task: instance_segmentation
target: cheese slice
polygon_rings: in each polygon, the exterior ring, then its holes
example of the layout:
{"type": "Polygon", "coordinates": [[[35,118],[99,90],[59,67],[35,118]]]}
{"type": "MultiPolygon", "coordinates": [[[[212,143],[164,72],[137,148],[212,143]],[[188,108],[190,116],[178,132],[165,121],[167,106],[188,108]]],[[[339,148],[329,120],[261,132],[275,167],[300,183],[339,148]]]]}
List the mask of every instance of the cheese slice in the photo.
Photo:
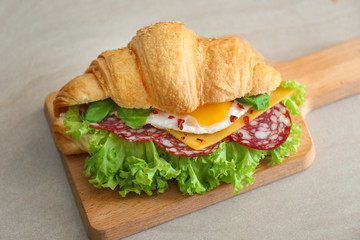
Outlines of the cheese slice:
{"type": "Polygon", "coordinates": [[[275,91],[271,92],[269,102],[269,108],[262,110],[257,110],[252,107],[241,117],[228,127],[220,131],[210,134],[200,134],[186,133],[178,131],[173,130],[169,130],[169,133],[179,140],[195,150],[200,150],[204,148],[212,145],[220,141],[226,137],[239,129],[245,125],[244,118],[249,118],[249,121],[252,121],[270,108],[274,106],[292,94],[296,89],[291,89],[279,87],[275,91]]]}

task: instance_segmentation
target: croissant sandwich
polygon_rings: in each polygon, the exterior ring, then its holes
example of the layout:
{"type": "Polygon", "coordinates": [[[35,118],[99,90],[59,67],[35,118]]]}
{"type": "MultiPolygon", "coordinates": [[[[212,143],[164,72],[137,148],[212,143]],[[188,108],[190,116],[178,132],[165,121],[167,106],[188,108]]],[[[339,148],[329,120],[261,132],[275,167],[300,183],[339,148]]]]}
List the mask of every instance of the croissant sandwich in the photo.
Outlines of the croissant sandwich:
{"type": "Polygon", "coordinates": [[[235,193],[255,180],[253,174],[258,163],[267,156],[271,156],[269,164],[281,163],[291,152],[296,152],[300,141],[300,126],[291,122],[291,115],[300,113],[300,105],[304,105],[304,86],[294,81],[283,81],[279,73],[260,59],[246,42],[236,36],[227,36],[219,38],[198,37],[194,32],[178,22],[161,22],[139,29],[127,47],[102,52],[90,65],[85,73],[75,78],[60,89],[54,101],[54,113],[57,118],[53,125],[55,140],[60,151],[65,154],[89,153],[85,163],[85,175],[90,177],[90,183],[99,188],[106,187],[119,190],[120,195],[124,196],[130,192],[152,194],[155,190],[161,194],[167,189],[169,180],[173,179],[177,181],[181,192],[190,194],[207,192],[223,182],[233,184],[235,193]]]}

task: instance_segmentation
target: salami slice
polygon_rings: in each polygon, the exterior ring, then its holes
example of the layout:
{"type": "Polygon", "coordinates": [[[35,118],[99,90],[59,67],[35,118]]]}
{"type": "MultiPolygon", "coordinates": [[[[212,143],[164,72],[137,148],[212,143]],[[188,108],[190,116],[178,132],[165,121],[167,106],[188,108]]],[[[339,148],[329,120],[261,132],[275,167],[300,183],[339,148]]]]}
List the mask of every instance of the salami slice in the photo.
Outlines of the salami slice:
{"type": "Polygon", "coordinates": [[[111,131],[119,130],[129,128],[124,122],[115,116],[109,116],[99,123],[90,123],[90,127],[93,128],[102,130],[111,131]]]}
{"type": "Polygon", "coordinates": [[[117,136],[127,141],[132,142],[142,142],[153,141],[157,138],[168,133],[164,130],[153,127],[150,125],[146,125],[138,129],[133,129],[129,127],[120,119],[115,116],[111,116],[106,118],[102,122],[98,123],[91,123],[89,127],[102,130],[111,131],[117,136]]]}
{"type": "Polygon", "coordinates": [[[153,141],[160,137],[167,134],[166,130],[156,128],[151,126],[152,125],[146,125],[141,128],[137,129],[133,129],[129,127],[125,129],[117,130],[113,131],[115,135],[121,138],[130,142],[144,142],[153,141]]]}
{"type": "Polygon", "coordinates": [[[288,110],[281,102],[259,116],[248,124],[243,127],[229,136],[232,140],[237,142],[242,145],[252,148],[262,150],[270,150],[274,149],[278,147],[285,142],[289,135],[292,123],[288,110]]]}
{"type": "Polygon", "coordinates": [[[191,157],[195,157],[200,156],[207,155],[217,150],[220,142],[209,147],[205,148],[201,150],[195,150],[191,148],[185,144],[179,141],[168,133],[167,131],[153,127],[150,125],[146,125],[138,129],[133,129],[125,125],[123,121],[115,116],[110,116],[105,119],[99,123],[91,123],[89,127],[102,130],[111,131],[117,136],[127,141],[132,142],[144,142],[153,141],[160,147],[166,151],[172,154],[180,156],[191,157]]]}
{"type": "Polygon", "coordinates": [[[195,150],[178,140],[169,134],[165,134],[167,135],[164,135],[160,138],[155,139],[156,144],[164,150],[169,153],[180,156],[189,157],[195,157],[207,155],[212,153],[215,152],[218,148],[221,141],[213,145],[200,150],[195,150]]]}

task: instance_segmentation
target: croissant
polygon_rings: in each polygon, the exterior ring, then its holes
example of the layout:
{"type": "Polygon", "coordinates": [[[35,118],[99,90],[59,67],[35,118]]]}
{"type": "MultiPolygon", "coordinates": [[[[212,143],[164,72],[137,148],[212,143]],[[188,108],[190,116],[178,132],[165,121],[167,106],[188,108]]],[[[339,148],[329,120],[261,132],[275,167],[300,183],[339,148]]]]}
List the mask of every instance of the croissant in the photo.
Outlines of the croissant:
{"type": "Polygon", "coordinates": [[[136,35],[130,42],[127,47],[103,52],[90,65],[85,73],[73,79],[60,90],[54,102],[54,110],[56,116],[65,111],[68,106],[96,101],[108,98],[112,98],[119,106],[129,108],[147,108],[151,107],[170,113],[186,113],[194,111],[197,107],[209,103],[222,102],[245,96],[258,94],[274,90],[281,83],[281,76],[275,69],[267,65],[256,56],[251,47],[244,43],[236,36],[227,36],[219,38],[212,38],[198,37],[192,30],[185,28],[184,24],[177,22],[160,22],[138,30],[136,35]]]}
{"type": "MultiPolygon", "coordinates": [[[[194,111],[199,106],[210,103],[230,101],[240,97],[259,94],[275,90],[282,80],[279,72],[259,59],[251,48],[237,36],[227,36],[219,38],[212,38],[198,37],[192,30],[185,28],[184,24],[177,22],[160,22],[138,30],[136,35],[130,42],[127,47],[103,52],[90,65],[85,73],[75,78],[61,88],[54,101],[54,112],[57,117],[67,110],[68,106],[92,102],[108,98],[112,98],[119,106],[129,108],[147,108],[152,107],[170,113],[186,113],[194,111]]],[[[67,134],[62,121],[59,117],[53,125],[54,136],[60,151],[66,154],[75,154],[85,152],[87,148],[67,134]]]]}

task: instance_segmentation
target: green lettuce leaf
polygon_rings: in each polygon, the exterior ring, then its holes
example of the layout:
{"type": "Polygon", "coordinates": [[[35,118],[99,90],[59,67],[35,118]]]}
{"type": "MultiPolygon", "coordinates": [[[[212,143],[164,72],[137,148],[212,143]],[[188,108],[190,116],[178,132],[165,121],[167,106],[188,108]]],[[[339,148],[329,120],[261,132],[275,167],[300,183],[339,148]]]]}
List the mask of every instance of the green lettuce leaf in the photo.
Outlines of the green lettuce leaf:
{"type": "Polygon", "coordinates": [[[67,133],[77,140],[81,140],[80,139],[83,135],[88,133],[91,128],[89,127],[89,123],[86,121],[82,121],[82,120],[79,113],[80,106],[79,105],[75,105],[68,108],[70,109],[66,112],[64,122],[64,126],[69,128],[70,130],[67,131],[67,133]]]}
{"type": "Polygon", "coordinates": [[[270,96],[267,93],[261,94],[254,96],[238,98],[236,100],[241,103],[245,104],[249,104],[253,106],[254,108],[258,110],[262,110],[268,108],[269,106],[269,100],[270,96]]]}
{"type": "Polygon", "coordinates": [[[159,156],[156,148],[154,142],[134,143],[128,142],[107,131],[97,130],[90,138],[88,147],[90,151],[91,156],[86,158],[85,163],[85,169],[84,174],[92,178],[88,181],[98,188],[110,187],[113,191],[118,185],[120,188],[119,195],[124,196],[131,191],[140,194],[142,191],[151,196],[153,190],[157,190],[157,192],[162,193],[168,188],[167,181],[179,175],[180,171],[173,168],[169,162],[159,156]]]}
{"type": "Polygon", "coordinates": [[[112,133],[100,130],[96,130],[90,139],[89,147],[91,156],[86,159],[84,174],[92,178],[88,181],[98,188],[108,187],[114,190],[118,185],[120,188],[119,194],[125,197],[128,192],[133,192],[140,194],[142,191],[149,195],[155,190],[160,193],[164,192],[168,187],[167,181],[171,179],[176,179],[181,192],[186,193],[191,195],[196,193],[201,194],[209,191],[220,184],[221,182],[232,183],[234,187],[234,193],[237,193],[245,186],[252,183],[254,179],[253,174],[260,160],[265,157],[266,152],[248,148],[234,142],[230,143],[221,143],[217,151],[206,156],[196,157],[182,157],[170,154],[158,147],[153,142],[135,143],[128,142],[117,137],[112,133]]]}
{"type": "Polygon", "coordinates": [[[228,143],[222,142],[216,152],[205,156],[197,157],[181,157],[166,152],[159,148],[157,149],[162,157],[171,163],[174,168],[182,170],[176,178],[178,182],[181,192],[190,194],[191,195],[195,193],[202,194],[209,191],[220,184],[220,182],[231,183],[234,187],[234,194],[239,192],[243,187],[253,182],[254,177],[252,176],[259,161],[265,157],[267,151],[263,151],[247,148],[235,142],[228,143]]]}
{"type": "Polygon", "coordinates": [[[280,86],[286,88],[292,89],[296,89],[296,90],[290,97],[286,98],[283,102],[285,104],[289,111],[290,115],[299,115],[300,113],[300,105],[304,106],[305,104],[305,95],[306,97],[305,85],[299,83],[293,80],[289,80],[287,81],[283,81],[280,86]]]}
{"type": "Polygon", "coordinates": [[[139,128],[145,125],[145,123],[152,110],[151,108],[147,109],[126,108],[121,107],[119,107],[118,112],[118,117],[122,119],[125,123],[128,126],[135,129],[139,128]]]}

